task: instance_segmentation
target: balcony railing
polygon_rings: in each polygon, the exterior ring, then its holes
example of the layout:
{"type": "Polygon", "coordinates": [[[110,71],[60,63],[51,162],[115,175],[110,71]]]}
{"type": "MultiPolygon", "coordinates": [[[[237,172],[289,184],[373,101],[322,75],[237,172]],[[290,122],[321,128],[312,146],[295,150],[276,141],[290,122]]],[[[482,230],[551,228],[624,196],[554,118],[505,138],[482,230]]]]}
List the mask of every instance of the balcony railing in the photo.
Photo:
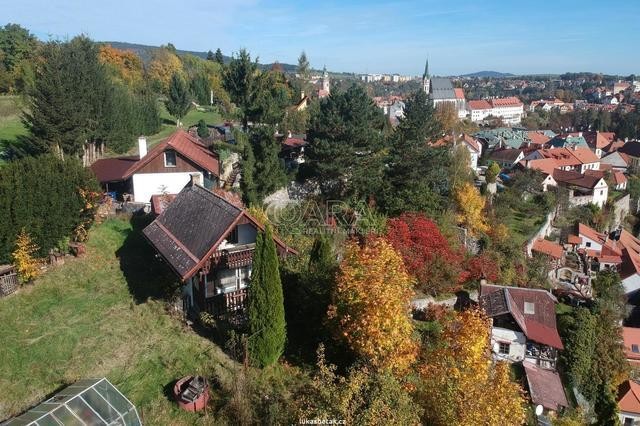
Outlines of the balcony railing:
{"type": "Polygon", "coordinates": [[[212,267],[222,268],[237,268],[249,265],[252,263],[253,253],[255,248],[255,244],[245,244],[232,247],[214,252],[211,258],[211,263],[212,267]]]}
{"type": "Polygon", "coordinates": [[[205,301],[205,311],[219,318],[231,319],[231,316],[235,318],[244,316],[248,297],[248,288],[245,287],[239,290],[219,294],[211,298],[207,298],[205,301]]]}

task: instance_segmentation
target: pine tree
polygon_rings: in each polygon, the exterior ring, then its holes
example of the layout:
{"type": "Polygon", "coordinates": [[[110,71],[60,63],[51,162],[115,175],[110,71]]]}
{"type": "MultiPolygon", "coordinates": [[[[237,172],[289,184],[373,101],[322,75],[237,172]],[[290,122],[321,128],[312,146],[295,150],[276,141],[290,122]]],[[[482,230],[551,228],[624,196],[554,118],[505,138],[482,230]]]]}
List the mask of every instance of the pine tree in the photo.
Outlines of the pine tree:
{"type": "Polygon", "coordinates": [[[198,136],[202,138],[206,138],[209,137],[209,130],[206,122],[202,119],[198,121],[197,126],[197,132],[198,136]]]}
{"type": "Polygon", "coordinates": [[[224,60],[223,55],[220,48],[218,48],[215,53],[215,61],[221,65],[224,65],[224,60]]]}
{"type": "Polygon", "coordinates": [[[178,128],[181,124],[180,120],[186,115],[190,107],[189,91],[183,78],[176,73],[172,77],[169,89],[169,94],[166,105],[169,114],[176,118],[176,124],[178,128]]]}
{"type": "Polygon", "coordinates": [[[252,61],[249,52],[242,48],[236,56],[234,56],[225,68],[224,77],[224,86],[230,96],[232,101],[241,109],[243,117],[243,126],[246,131],[249,119],[249,109],[251,106],[256,84],[257,65],[257,61],[252,61]]]}
{"type": "Polygon", "coordinates": [[[25,283],[29,282],[39,274],[39,263],[35,256],[39,249],[39,248],[32,240],[31,236],[26,231],[24,227],[17,236],[15,249],[12,254],[13,260],[20,278],[21,282],[25,283]]]}
{"type": "Polygon", "coordinates": [[[309,144],[305,152],[307,160],[304,169],[313,178],[317,178],[323,197],[335,200],[351,199],[356,200],[364,200],[377,193],[382,185],[384,160],[382,131],[385,117],[372,101],[362,87],[354,85],[345,92],[333,93],[328,99],[321,102],[318,110],[313,113],[308,134],[309,144]]]}
{"type": "Polygon", "coordinates": [[[287,179],[283,164],[279,157],[280,149],[280,145],[274,136],[275,132],[274,128],[267,126],[261,126],[251,130],[250,139],[250,143],[254,158],[254,177],[259,176],[259,179],[254,179],[257,201],[260,202],[267,196],[285,185],[287,179]]]}
{"type": "Polygon", "coordinates": [[[247,138],[246,134],[237,130],[235,132],[235,139],[242,148],[242,158],[241,162],[242,170],[240,185],[244,203],[249,206],[255,205],[259,205],[255,177],[255,159],[253,149],[247,138]]]}
{"type": "Polygon", "coordinates": [[[297,74],[303,79],[309,79],[310,65],[306,55],[305,51],[302,51],[298,59],[298,61],[297,74]]]}
{"type": "Polygon", "coordinates": [[[433,215],[441,209],[450,190],[447,170],[452,159],[447,148],[431,148],[426,144],[440,133],[440,126],[436,119],[434,109],[424,91],[419,89],[406,103],[405,114],[390,138],[390,149],[387,161],[385,185],[381,201],[382,208],[389,214],[399,214],[406,211],[423,211],[433,215]]]}
{"type": "Polygon", "coordinates": [[[212,51],[210,49],[207,53],[207,55],[206,59],[209,61],[214,61],[215,59],[215,57],[212,51]]]}
{"type": "Polygon", "coordinates": [[[265,232],[258,234],[254,253],[251,282],[249,289],[248,300],[249,352],[252,363],[257,366],[262,367],[274,364],[283,353],[286,337],[286,329],[283,294],[279,271],[277,252],[275,243],[273,239],[271,227],[267,225],[265,232]]]}

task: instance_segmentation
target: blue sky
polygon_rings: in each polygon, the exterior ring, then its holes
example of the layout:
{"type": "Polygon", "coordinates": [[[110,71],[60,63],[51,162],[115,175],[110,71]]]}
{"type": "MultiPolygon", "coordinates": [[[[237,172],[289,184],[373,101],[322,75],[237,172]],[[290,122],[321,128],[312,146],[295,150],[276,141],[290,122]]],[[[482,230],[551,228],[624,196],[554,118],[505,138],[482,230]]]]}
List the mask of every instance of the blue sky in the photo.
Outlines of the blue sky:
{"type": "Polygon", "coordinates": [[[637,51],[640,39],[640,1],[563,0],[547,1],[426,1],[326,0],[306,1],[284,0],[188,0],[178,1],[156,0],[10,0],[0,0],[0,23],[14,22],[25,26],[42,39],[71,37],[82,32],[96,40],[123,41],[157,45],[171,42],[179,49],[203,51],[220,47],[226,55],[245,47],[263,62],[295,63],[300,52],[305,49],[313,67],[320,68],[325,64],[329,70],[364,73],[395,72],[403,74],[421,74],[428,54],[432,74],[446,75],[488,70],[517,73],[558,73],[568,71],[587,71],[624,74],[640,73],[640,56],[637,51]]]}

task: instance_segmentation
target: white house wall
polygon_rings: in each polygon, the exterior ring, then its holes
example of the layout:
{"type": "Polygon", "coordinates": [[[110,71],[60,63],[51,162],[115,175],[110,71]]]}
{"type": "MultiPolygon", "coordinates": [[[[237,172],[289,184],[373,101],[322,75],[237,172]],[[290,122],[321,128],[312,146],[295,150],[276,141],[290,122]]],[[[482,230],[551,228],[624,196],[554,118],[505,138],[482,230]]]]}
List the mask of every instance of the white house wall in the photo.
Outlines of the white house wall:
{"type": "MultiPolygon", "coordinates": [[[[191,180],[191,176],[195,172],[180,172],[176,173],[139,173],[133,175],[133,183],[134,201],[141,203],[149,203],[152,195],[165,193],[176,194],[182,190],[191,180]]],[[[202,174],[198,173],[200,176],[200,181],[202,181],[202,174]]]]}
{"type": "Polygon", "coordinates": [[[500,354],[494,351],[493,355],[495,359],[513,362],[519,362],[524,360],[526,348],[526,337],[523,333],[499,327],[492,327],[491,342],[492,348],[497,346],[500,342],[510,344],[510,350],[508,355],[504,354],[500,354]]]}
{"type": "Polygon", "coordinates": [[[622,285],[623,283],[624,290],[627,295],[636,291],[640,289],[640,276],[636,273],[622,280],[622,285]]]}

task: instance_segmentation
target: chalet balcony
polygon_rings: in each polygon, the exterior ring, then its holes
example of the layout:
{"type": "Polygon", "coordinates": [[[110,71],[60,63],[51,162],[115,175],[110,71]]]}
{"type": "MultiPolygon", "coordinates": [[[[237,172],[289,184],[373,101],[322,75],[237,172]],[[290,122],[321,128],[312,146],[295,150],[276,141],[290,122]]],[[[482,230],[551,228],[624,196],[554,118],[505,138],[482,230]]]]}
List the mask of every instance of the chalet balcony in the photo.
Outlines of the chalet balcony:
{"type": "Polygon", "coordinates": [[[555,370],[556,366],[557,356],[557,350],[549,346],[540,344],[534,342],[528,341],[526,347],[525,358],[530,360],[539,366],[545,368],[555,370]]]}
{"type": "Polygon", "coordinates": [[[205,300],[204,310],[217,318],[226,320],[232,322],[243,322],[246,316],[246,310],[248,295],[248,288],[246,287],[239,290],[219,294],[205,300]]]}
{"type": "Polygon", "coordinates": [[[234,245],[221,250],[217,250],[211,257],[211,264],[212,268],[237,268],[250,265],[252,263],[253,253],[255,249],[255,243],[250,244],[234,245]]]}

